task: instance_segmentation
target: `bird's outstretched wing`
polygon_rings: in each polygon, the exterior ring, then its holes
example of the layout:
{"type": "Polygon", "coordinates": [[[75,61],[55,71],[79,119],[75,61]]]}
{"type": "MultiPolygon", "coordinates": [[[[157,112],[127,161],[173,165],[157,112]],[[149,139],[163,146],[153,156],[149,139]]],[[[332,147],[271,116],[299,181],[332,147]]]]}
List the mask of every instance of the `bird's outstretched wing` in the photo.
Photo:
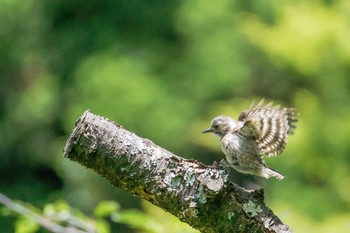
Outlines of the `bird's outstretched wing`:
{"type": "Polygon", "coordinates": [[[249,110],[243,111],[240,115],[238,121],[242,122],[243,125],[238,132],[242,135],[249,138],[256,140],[259,149],[261,154],[265,154],[268,156],[274,156],[280,154],[284,149],[287,142],[288,135],[293,133],[296,126],[297,119],[298,113],[296,109],[290,108],[282,108],[278,105],[274,107],[272,102],[264,106],[263,105],[263,98],[255,108],[253,102],[249,110]]]}

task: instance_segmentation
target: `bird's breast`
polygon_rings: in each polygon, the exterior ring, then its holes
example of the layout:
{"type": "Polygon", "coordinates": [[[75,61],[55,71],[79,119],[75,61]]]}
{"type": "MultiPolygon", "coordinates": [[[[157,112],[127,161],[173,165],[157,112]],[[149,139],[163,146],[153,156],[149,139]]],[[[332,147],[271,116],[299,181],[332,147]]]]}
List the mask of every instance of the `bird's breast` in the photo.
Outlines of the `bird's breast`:
{"type": "Polygon", "coordinates": [[[243,160],[248,157],[254,157],[258,155],[256,142],[253,140],[248,139],[238,134],[226,134],[221,140],[221,147],[223,152],[226,156],[227,161],[231,164],[237,161],[243,160]]]}

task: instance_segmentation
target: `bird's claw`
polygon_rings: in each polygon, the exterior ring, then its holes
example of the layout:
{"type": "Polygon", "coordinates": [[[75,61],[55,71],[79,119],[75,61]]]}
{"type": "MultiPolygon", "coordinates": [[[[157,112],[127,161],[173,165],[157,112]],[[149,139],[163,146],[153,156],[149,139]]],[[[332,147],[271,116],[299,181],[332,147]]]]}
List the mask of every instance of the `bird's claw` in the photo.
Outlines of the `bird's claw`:
{"type": "Polygon", "coordinates": [[[214,161],[212,165],[211,166],[216,169],[220,168],[219,167],[219,163],[218,165],[217,161],[214,161]]]}
{"type": "Polygon", "coordinates": [[[229,170],[230,166],[227,162],[226,160],[222,159],[219,163],[216,161],[213,162],[212,167],[216,169],[225,170],[227,173],[229,170]]]}

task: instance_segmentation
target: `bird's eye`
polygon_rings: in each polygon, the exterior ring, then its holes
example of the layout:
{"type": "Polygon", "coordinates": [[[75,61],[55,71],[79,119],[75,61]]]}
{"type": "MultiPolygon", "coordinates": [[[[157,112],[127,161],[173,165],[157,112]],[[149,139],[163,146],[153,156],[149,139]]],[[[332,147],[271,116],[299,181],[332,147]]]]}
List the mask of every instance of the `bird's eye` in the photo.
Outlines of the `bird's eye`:
{"type": "Polygon", "coordinates": [[[214,130],[215,129],[218,129],[219,125],[213,125],[214,130]]]}

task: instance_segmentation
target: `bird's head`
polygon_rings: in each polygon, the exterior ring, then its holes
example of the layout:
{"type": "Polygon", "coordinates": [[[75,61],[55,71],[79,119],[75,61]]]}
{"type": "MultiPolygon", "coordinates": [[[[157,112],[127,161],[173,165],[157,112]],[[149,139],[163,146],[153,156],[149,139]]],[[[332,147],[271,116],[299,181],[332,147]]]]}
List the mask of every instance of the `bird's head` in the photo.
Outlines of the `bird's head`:
{"type": "Polygon", "coordinates": [[[203,133],[207,133],[211,132],[220,137],[222,137],[227,134],[227,133],[232,131],[237,128],[238,125],[236,121],[230,117],[226,116],[220,116],[216,117],[212,120],[210,128],[209,128],[201,132],[203,133]]]}

